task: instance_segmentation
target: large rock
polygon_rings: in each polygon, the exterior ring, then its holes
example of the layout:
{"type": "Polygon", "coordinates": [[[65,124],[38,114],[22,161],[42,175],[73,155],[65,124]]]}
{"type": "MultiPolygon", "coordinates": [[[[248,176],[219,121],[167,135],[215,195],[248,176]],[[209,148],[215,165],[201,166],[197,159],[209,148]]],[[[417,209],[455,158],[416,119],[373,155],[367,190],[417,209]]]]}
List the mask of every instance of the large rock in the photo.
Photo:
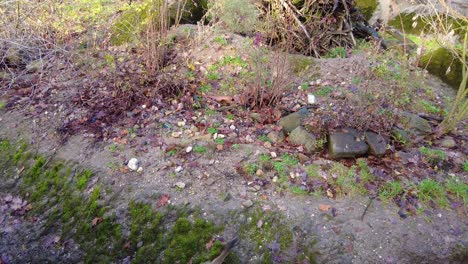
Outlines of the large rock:
{"type": "Polygon", "coordinates": [[[271,132],[267,134],[267,136],[272,143],[278,143],[283,141],[285,137],[284,133],[281,131],[271,131],[271,132]]]}
{"type": "Polygon", "coordinates": [[[401,122],[407,132],[414,136],[424,136],[429,134],[432,133],[432,128],[428,121],[422,118],[417,115],[406,112],[405,111],[402,115],[401,122]]]}
{"type": "Polygon", "coordinates": [[[400,143],[400,144],[405,145],[409,145],[411,142],[411,140],[408,134],[404,130],[394,127],[391,132],[394,139],[400,143]]]}
{"type": "Polygon", "coordinates": [[[309,114],[309,112],[307,108],[303,108],[298,111],[294,113],[288,115],[282,118],[278,121],[278,125],[281,126],[286,133],[289,133],[299,126],[309,114]]]}
{"type": "Polygon", "coordinates": [[[370,153],[376,156],[382,156],[384,155],[386,151],[387,143],[385,139],[380,135],[372,132],[366,132],[365,135],[365,140],[369,147],[370,153]]]}
{"type": "Polygon", "coordinates": [[[333,158],[351,158],[360,156],[366,154],[369,148],[365,141],[363,133],[360,133],[353,129],[347,129],[341,132],[336,132],[329,135],[329,155],[333,158]]]}
{"type": "Polygon", "coordinates": [[[303,145],[306,151],[310,153],[315,151],[316,147],[316,139],[314,135],[310,133],[301,126],[298,126],[291,132],[288,138],[288,142],[298,145],[303,145]]]}

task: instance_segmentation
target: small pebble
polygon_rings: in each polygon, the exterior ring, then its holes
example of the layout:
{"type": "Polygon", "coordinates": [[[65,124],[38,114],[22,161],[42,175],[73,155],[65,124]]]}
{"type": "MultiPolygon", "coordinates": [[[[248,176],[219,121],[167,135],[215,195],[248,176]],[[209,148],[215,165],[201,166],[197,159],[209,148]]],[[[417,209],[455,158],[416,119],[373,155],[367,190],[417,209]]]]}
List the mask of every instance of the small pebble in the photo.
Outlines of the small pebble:
{"type": "Polygon", "coordinates": [[[182,166],[178,166],[177,168],[176,166],[175,172],[178,173],[182,171],[183,169],[183,167],[182,166]]]}
{"type": "Polygon", "coordinates": [[[251,207],[252,205],[253,207],[253,202],[251,200],[247,200],[243,202],[242,201],[242,206],[246,207],[247,208],[251,207]]]}
{"type": "Polygon", "coordinates": [[[181,189],[184,189],[186,185],[184,185],[186,184],[182,182],[178,182],[174,185],[177,187],[181,189]]]}
{"type": "Polygon", "coordinates": [[[186,153],[190,153],[192,151],[193,147],[192,146],[188,146],[186,149],[186,153]]]}
{"type": "Polygon", "coordinates": [[[272,158],[276,158],[277,156],[276,152],[271,152],[270,154],[272,158]]]}
{"type": "Polygon", "coordinates": [[[139,161],[135,158],[131,158],[128,163],[127,165],[129,169],[134,171],[138,170],[139,166],[139,161]]]}

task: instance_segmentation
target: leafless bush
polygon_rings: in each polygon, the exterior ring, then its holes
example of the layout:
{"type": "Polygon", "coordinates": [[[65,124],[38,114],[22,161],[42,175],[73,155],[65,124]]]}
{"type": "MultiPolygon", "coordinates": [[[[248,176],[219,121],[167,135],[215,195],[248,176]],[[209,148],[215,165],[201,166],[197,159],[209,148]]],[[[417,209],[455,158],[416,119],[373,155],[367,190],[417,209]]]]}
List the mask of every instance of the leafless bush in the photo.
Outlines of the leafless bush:
{"type": "Polygon", "coordinates": [[[262,48],[254,48],[250,55],[251,72],[240,98],[241,103],[245,106],[251,108],[259,108],[273,106],[277,104],[281,99],[286,90],[291,87],[292,83],[291,79],[292,73],[287,54],[270,52],[262,48]]]}

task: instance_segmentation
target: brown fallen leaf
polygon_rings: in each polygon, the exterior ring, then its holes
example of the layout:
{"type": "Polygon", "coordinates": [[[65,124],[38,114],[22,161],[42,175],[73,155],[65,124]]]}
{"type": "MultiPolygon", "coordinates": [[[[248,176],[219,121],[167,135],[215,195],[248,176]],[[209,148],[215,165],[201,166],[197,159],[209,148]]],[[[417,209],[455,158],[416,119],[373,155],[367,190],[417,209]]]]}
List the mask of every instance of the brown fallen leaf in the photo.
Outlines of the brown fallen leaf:
{"type": "Polygon", "coordinates": [[[319,210],[325,212],[327,212],[331,207],[330,205],[320,204],[319,206],[319,210]]]}
{"type": "Polygon", "coordinates": [[[157,208],[165,206],[169,201],[170,199],[170,195],[168,194],[163,194],[159,199],[157,203],[157,207],[159,207],[157,208]]]}
{"type": "Polygon", "coordinates": [[[103,222],[103,218],[99,217],[95,217],[92,221],[92,225],[93,227],[96,226],[102,222],[103,222]]]}
{"type": "Polygon", "coordinates": [[[210,98],[222,104],[232,104],[234,102],[233,97],[229,96],[210,96],[210,98]]]}
{"type": "Polygon", "coordinates": [[[216,240],[212,239],[211,240],[207,242],[205,246],[207,251],[209,251],[212,247],[215,241],[216,240]]]}
{"type": "Polygon", "coordinates": [[[29,205],[26,205],[25,209],[24,207],[25,211],[29,211],[33,208],[31,204],[27,204],[29,205]]]}

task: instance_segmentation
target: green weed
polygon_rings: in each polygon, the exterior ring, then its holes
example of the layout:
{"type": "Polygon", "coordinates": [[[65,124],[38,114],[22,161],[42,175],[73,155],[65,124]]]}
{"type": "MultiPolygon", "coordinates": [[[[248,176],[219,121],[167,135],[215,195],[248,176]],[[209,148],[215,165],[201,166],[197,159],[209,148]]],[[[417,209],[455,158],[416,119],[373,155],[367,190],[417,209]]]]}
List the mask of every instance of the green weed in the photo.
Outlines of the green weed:
{"type": "Polygon", "coordinates": [[[194,147],[193,150],[195,153],[202,154],[206,153],[207,151],[206,147],[198,145],[194,147]]]}
{"type": "Polygon", "coordinates": [[[244,164],[244,168],[246,172],[250,175],[255,175],[258,169],[258,165],[254,163],[249,163],[245,165],[244,164]]]}
{"type": "Polygon", "coordinates": [[[208,127],[207,130],[208,133],[212,135],[218,133],[218,129],[217,129],[214,127],[208,127]]]}
{"type": "Polygon", "coordinates": [[[417,187],[418,192],[418,196],[421,202],[426,203],[430,201],[434,202],[438,205],[442,207],[446,207],[448,204],[446,191],[442,185],[436,181],[432,179],[425,179],[420,182],[417,187]]]}
{"type": "Polygon", "coordinates": [[[216,36],[214,39],[214,41],[222,46],[227,46],[228,44],[228,43],[225,37],[223,36],[216,36]]]}
{"type": "Polygon", "coordinates": [[[2,100],[0,100],[0,110],[2,110],[6,108],[7,102],[2,100]]]}
{"type": "Polygon", "coordinates": [[[457,177],[450,177],[447,181],[445,185],[448,193],[462,200],[463,200],[464,204],[468,204],[468,184],[467,184],[463,182],[457,177]]]}
{"type": "Polygon", "coordinates": [[[440,107],[436,106],[432,103],[428,101],[424,100],[421,100],[420,102],[423,108],[426,112],[434,114],[438,114],[442,113],[442,109],[440,107]]]}
{"type": "Polygon", "coordinates": [[[346,50],[344,47],[338,47],[331,49],[322,57],[327,58],[345,58],[347,57],[346,50]]]}
{"type": "Polygon", "coordinates": [[[323,86],[325,87],[321,87],[314,93],[318,96],[324,97],[332,93],[333,91],[333,87],[329,86],[323,86]]]}
{"type": "Polygon", "coordinates": [[[433,149],[425,147],[420,147],[422,148],[419,148],[420,153],[422,154],[429,163],[435,164],[439,162],[444,161],[448,159],[447,155],[444,151],[436,149],[433,149]]]}
{"type": "Polygon", "coordinates": [[[209,84],[204,84],[206,85],[201,85],[203,86],[199,87],[199,91],[203,93],[207,93],[211,91],[212,90],[212,86],[209,84]]]}
{"type": "Polygon", "coordinates": [[[391,180],[393,181],[386,182],[382,188],[380,190],[379,196],[382,201],[387,202],[394,198],[403,193],[403,188],[400,182],[395,180],[391,180]]]}
{"type": "Polygon", "coordinates": [[[265,135],[260,135],[258,138],[258,140],[265,142],[271,142],[271,140],[265,135]]]}

